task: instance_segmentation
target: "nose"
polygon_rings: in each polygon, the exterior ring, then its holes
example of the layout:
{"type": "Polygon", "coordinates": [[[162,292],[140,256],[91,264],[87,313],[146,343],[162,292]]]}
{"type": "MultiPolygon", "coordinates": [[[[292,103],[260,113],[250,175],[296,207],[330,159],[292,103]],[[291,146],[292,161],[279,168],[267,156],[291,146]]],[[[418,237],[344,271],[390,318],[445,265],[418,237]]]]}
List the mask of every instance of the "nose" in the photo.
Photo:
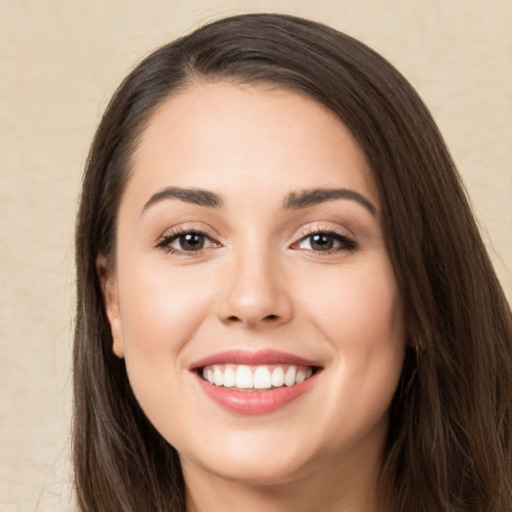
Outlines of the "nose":
{"type": "Polygon", "coordinates": [[[226,279],[222,279],[224,288],[219,305],[219,318],[223,323],[244,325],[253,328],[261,328],[265,326],[275,326],[287,323],[293,317],[293,310],[291,297],[285,274],[280,267],[279,257],[264,251],[248,251],[225,263],[228,267],[226,279]]]}

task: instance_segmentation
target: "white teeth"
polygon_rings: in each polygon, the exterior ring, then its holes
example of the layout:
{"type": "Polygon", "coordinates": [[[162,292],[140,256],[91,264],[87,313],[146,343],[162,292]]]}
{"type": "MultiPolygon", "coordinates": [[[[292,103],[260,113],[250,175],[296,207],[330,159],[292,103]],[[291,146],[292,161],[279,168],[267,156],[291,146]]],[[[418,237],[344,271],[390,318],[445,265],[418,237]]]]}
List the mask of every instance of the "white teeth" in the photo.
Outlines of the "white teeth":
{"type": "Polygon", "coordinates": [[[224,386],[227,387],[235,387],[236,380],[235,377],[235,373],[232,368],[227,368],[224,373],[224,386]]]}
{"type": "Polygon", "coordinates": [[[296,378],[296,383],[298,383],[303,382],[306,378],[306,372],[304,369],[300,369],[297,371],[296,378]]]}
{"type": "Polygon", "coordinates": [[[253,387],[253,374],[248,366],[241,365],[237,368],[235,379],[235,386],[240,389],[247,389],[253,387]]]}
{"type": "Polygon", "coordinates": [[[295,384],[296,373],[296,369],[294,366],[290,366],[287,371],[285,377],[285,385],[289,387],[295,384]]]}
{"type": "Polygon", "coordinates": [[[223,373],[218,366],[214,366],[214,382],[216,386],[222,386],[224,383],[224,377],[223,373]]]}
{"type": "Polygon", "coordinates": [[[282,367],[278,366],[273,370],[271,380],[272,378],[272,386],[276,387],[280,387],[284,385],[285,378],[284,373],[284,371],[282,367]]]}
{"type": "Polygon", "coordinates": [[[270,372],[266,366],[261,366],[256,369],[254,376],[254,388],[259,389],[266,389],[272,387],[272,380],[270,372]]]}
{"type": "Polygon", "coordinates": [[[220,387],[244,389],[245,390],[252,389],[263,390],[273,388],[277,388],[285,386],[289,387],[300,383],[312,377],[314,370],[310,367],[298,367],[294,365],[269,365],[260,365],[252,367],[247,365],[215,365],[203,368],[202,373],[203,379],[213,385],[220,387]]]}

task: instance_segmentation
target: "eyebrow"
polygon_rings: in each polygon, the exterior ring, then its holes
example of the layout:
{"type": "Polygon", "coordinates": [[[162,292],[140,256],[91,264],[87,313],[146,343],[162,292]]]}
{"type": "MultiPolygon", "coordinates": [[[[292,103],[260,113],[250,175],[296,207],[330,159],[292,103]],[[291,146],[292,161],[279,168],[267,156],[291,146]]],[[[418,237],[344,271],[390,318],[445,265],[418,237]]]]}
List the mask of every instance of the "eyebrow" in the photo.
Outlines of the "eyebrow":
{"type": "Polygon", "coordinates": [[[142,210],[142,214],[153,205],[164,200],[171,199],[177,199],[184,202],[213,208],[219,208],[223,206],[223,200],[219,195],[213,192],[200,189],[192,189],[177,187],[167,187],[151,196],[150,198],[145,204],[142,210]]]}
{"type": "MultiPolygon", "coordinates": [[[[377,209],[365,196],[353,190],[342,188],[319,188],[290,193],[283,202],[283,210],[297,210],[317,205],[329,201],[341,199],[351,200],[355,201],[367,209],[372,215],[376,214],[377,209]]],[[[221,196],[213,192],[201,189],[191,189],[179,187],[167,187],[162,190],[152,195],[143,208],[142,213],[158,202],[169,199],[177,199],[184,202],[212,208],[220,208],[224,205],[221,196]]]]}
{"type": "Polygon", "coordinates": [[[355,201],[367,209],[372,215],[376,214],[377,210],[374,204],[361,194],[351,189],[339,188],[334,189],[330,188],[322,188],[318,189],[312,189],[299,192],[293,192],[288,195],[283,204],[283,210],[294,210],[301,209],[320,204],[329,201],[341,199],[351,200],[355,201]]]}

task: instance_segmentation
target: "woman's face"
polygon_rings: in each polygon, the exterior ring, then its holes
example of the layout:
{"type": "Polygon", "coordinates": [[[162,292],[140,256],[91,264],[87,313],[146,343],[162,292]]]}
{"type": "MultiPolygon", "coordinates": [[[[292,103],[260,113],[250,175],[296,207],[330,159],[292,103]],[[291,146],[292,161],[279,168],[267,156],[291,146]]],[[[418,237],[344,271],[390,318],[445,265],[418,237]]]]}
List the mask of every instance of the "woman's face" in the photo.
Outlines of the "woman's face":
{"type": "Polygon", "coordinates": [[[125,358],[130,382],[141,407],[162,436],[178,450],[186,477],[198,472],[257,483],[285,482],[348,464],[353,472],[363,465],[378,466],[387,430],[387,412],[402,369],[405,343],[401,301],[383,235],[378,195],[363,155],[345,126],[330,112],[306,96],[270,85],[247,86],[218,83],[193,85],[165,102],[152,117],[140,141],[119,210],[116,264],[103,283],[116,354],[125,358]]]}

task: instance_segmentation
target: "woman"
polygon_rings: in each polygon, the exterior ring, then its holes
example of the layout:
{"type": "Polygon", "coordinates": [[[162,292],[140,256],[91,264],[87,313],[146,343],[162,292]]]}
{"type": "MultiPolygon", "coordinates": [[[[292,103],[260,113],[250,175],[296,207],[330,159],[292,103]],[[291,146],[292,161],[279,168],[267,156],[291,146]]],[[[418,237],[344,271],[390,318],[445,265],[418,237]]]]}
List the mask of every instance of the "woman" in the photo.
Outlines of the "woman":
{"type": "Polygon", "coordinates": [[[77,493],[81,510],[166,511],[268,510],[435,511],[505,511],[512,507],[511,453],[512,329],[510,310],[487,256],[454,165],[433,120],[413,89],[389,63],[360,43],[325,26],[292,17],[260,14],[235,17],[215,22],[151,54],[126,78],[109,105],[96,135],[85,175],[77,228],[77,316],[74,359],[75,418],[74,453],[77,493]]]}

